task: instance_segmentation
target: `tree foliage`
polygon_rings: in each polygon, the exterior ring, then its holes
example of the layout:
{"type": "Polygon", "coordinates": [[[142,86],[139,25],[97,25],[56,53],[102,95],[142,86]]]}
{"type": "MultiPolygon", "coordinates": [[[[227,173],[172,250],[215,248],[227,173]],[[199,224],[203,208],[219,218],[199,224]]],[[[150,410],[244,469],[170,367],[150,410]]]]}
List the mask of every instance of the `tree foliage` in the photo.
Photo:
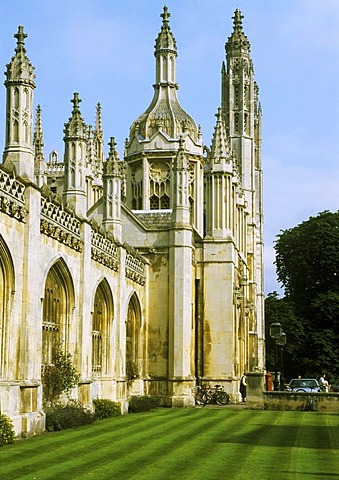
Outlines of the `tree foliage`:
{"type": "Polygon", "coordinates": [[[283,231],[278,235],[275,243],[276,257],[276,266],[278,279],[284,286],[286,295],[300,307],[306,306],[318,295],[322,293],[333,292],[339,293],[339,211],[335,213],[324,211],[316,217],[312,217],[293,228],[283,231]]]}
{"type": "Polygon", "coordinates": [[[46,406],[55,406],[58,402],[62,394],[68,395],[71,391],[78,383],[79,379],[79,375],[72,362],[72,354],[63,352],[61,348],[57,348],[54,354],[53,363],[52,365],[43,365],[42,370],[43,400],[46,406]]]}
{"type": "MultiPolygon", "coordinates": [[[[279,320],[288,336],[288,343],[286,347],[286,355],[290,363],[288,367],[291,375],[299,373],[303,375],[317,376],[324,372],[333,377],[338,376],[339,364],[339,353],[338,349],[339,337],[339,211],[334,213],[324,211],[291,229],[280,231],[275,242],[277,275],[284,288],[285,294],[284,299],[278,299],[277,295],[270,294],[266,300],[266,321],[269,329],[269,323],[274,320],[279,320]],[[272,318],[272,309],[276,309],[275,318],[272,318]],[[287,305],[290,310],[287,317],[287,305]]],[[[268,342],[268,356],[266,360],[270,361],[270,345],[268,342]]]]}

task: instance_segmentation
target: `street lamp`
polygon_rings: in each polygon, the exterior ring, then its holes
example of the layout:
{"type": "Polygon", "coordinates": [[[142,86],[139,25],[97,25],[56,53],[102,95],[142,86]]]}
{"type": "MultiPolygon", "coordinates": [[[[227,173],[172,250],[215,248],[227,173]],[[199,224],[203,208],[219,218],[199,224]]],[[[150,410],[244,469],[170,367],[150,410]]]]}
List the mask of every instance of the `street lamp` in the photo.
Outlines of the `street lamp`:
{"type": "Polygon", "coordinates": [[[284,386],[283,371],[284,370],[283,363],[283,351],[285,344],[286,346],[287,337],[285,332],[282,332],[281,336],[277,339],[276,343],[280,346],[280,372],[281,370],[280,377],[280,390],[284,390],[284,386]]]}
{"type": "Polygon", "coordinates": [[[273,322],[270,326],[270,337],[275,340],[275,370],[274,387],[274,391],[278,391],[279,389],[279,384],[277,368],[277,342],[280,337],[281,337],[282,333],[282,327],[280,323],[278,322],[273,322]]]}

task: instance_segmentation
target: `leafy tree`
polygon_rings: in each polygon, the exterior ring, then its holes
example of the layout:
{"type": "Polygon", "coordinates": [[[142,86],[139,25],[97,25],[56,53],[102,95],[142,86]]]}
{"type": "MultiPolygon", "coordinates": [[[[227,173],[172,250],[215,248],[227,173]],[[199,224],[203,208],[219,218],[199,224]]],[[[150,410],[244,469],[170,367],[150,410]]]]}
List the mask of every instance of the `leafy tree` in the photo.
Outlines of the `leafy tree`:
{"type": "Polygon", "coordinates": [[[72,362],[72,354],[63,352],[61,348],[57,348],[55,352],[52,365],[44,365],[42,368],[43,399],[46,406],[55,406],[58,402],[62,394],[69,395],[71,391],[78,383],[79,379],[79,375],[72,362]]]}
{"type": "Polygon", "coordinates": [[[283,285],[285,289],[285,295],[297,304],[299,308],[307,308],[318,294],[330,292],[339,292],[339,211],[335,213],[324,211],[295,227],[281,232],[277,237],[275,244],[276,256],[276,264],[278,279],[283,285]]]}
{"type": "Polygon", "coordinates": [[[278,347],[278,370],[282,371],[285,379],[295,377],[305,370],[305,366],[299,362],[303,360],[305,354],[304,350],[306,341],[306,335],[302,323],[295,313],[294,305],[284,298],[279,298],[278,293],[274,292],[267,295],[265,302],[265,325],[266,347],[266,365],[268,370],[272,372],[275,370],[275,341],[270,338],[270,325],[274,322],[280,322],[282,326],[282,330],[286,334],[287,342],[283,350],[283,366],[281,362],[280,347],[278,347]],[[300,361],[296,362],[295,359],[300,357],[300,361]]]}
{"type": "MultiPolygon", "coordinates": [[[[339,333],[338,329],[339,319],[339,211],[334,213],[324,211],[291,229],[281,231],[275,243],[277,275],[285,290],[284,302],[292,306],[296,322],[292,323],[296,333],[302,331],[302,335],[295,336],[292,331],[288,341],[293,343],[296,347],[291,357],[296,365],[303,369],[302,374],[311,376],[318,376],[324,371],[330,376],[337,376],[339,368],[339,333]]],[[[284,304],[278,302],[279,308],[284,304]]]]}

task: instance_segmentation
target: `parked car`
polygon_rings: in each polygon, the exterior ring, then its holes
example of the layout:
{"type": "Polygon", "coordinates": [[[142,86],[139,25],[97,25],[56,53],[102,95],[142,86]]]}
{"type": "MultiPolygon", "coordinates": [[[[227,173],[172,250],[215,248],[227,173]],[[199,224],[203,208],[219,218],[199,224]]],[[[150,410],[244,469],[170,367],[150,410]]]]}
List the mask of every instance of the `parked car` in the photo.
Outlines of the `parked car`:
{"type": "Polygon", "coordinates": [[[287,386],[287,390],[293,392],[319,392],[320,388],[317,380],[316,379],[304,378],[300,378],[296,379],[292,379],[287,386]]]}
{"type": "Polygon", "coordinates": [[[337,380],[331,385],[330,392],[338,393],[339,391],[339,380],[337,380]]]}

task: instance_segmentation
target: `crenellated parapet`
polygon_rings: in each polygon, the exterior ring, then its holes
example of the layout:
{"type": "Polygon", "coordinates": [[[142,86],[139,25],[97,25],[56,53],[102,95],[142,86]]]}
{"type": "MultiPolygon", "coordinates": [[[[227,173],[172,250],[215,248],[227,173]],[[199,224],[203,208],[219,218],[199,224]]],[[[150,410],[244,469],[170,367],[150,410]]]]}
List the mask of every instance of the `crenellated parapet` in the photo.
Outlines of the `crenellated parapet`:
{"type": "Polygon", "coordinates": [[[95,261],[115,271],[119,270],[120,259],[119,252],[119,244],[115,242],[114,238],[106,232],[104,233],[100,232],[98,228],[96,228],[94,224],[92,224],[91,239],[91,258],[95,261]]]}
{"type": "Polygon", "coordinates": [[[24,222],[28,212],[25,206],[24,191],[25,193],[25,185],[16,179],[14,175],[7,172],[1,169],[0,172],[0,211],[20,221],[24,222]]]}
{"type": "Polygon", "coordinates": [[[75,217],[74,213],[65,210],[62,204],[57,204],[43,196],[41,198],[41,209],[40,232],[50,237],[51,237],[77,251],[81,253],[83,246],[80,235],[80,221],[75,217]]]}
{"type": "Polygon", "coordinates": [[[127,244],[123,244],[126,250],[125,271],[125,276],[130,279],[143,286],[145,285],[146,281],[146,264],[147,262],[134,248],[127,244]]]}

